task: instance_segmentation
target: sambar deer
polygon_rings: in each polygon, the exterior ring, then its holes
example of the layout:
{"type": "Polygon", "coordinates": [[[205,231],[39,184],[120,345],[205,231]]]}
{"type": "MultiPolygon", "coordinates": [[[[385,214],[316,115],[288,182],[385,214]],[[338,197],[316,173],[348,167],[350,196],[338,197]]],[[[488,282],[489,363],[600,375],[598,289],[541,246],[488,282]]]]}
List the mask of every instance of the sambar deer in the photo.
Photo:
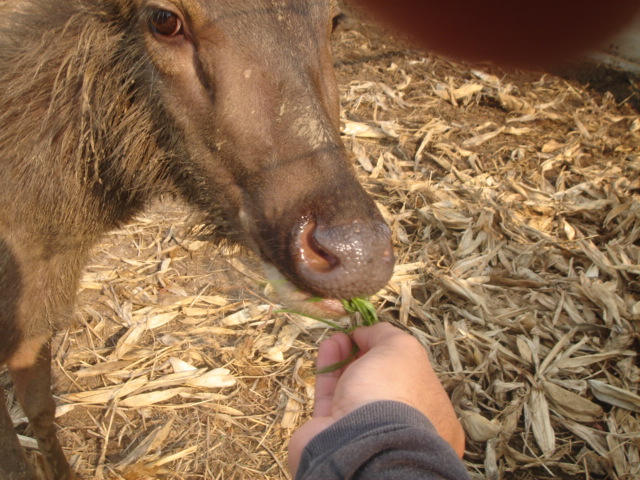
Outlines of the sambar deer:
{"type": "MultiPolygon", "coordinates": [[[[176,191],[234,240],[250,247],[264,260],[269,275],[280,288],[284,302],[325,315],[342,314],[339,299],[373,294],[388,282],[394,261],[389,231],[374,203],[359,184],[340,139],[338,90],[334,76],[330,44],[333,19],[339,13],[335,0],[23,0],[0,3],[0,329],[0,363],[6,364],[51,476],[56,479],[76,478],[63,453],[54,428],[54,402],[51,392],[50,339],[54,331],[67,325],[72,316],[80,274],[92,246],[106,232],[128,221],[160,192],[176,191]],[[305,302],[311,295],[324,298],[322,302],[305,302]]],[[[33,472],[20,446],[3,400],[0,409],[0,477],[4,479],[33,479],[33,472]]]]}

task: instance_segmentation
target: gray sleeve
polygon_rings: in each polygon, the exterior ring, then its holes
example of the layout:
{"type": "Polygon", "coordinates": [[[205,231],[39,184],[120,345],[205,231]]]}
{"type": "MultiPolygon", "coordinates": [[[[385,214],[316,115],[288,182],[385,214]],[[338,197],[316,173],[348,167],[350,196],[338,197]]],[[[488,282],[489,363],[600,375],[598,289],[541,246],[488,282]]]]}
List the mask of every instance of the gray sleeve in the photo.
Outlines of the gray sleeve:
{"type": "Polygon", "coordinates": [[[384,401],[369,404],[359,408],[313,438],[303,451],[296,480],[461,480],[470,478],[463,464],[450,446],[438,435],[430,421],[417,409],[399,402],[384,401]]]}

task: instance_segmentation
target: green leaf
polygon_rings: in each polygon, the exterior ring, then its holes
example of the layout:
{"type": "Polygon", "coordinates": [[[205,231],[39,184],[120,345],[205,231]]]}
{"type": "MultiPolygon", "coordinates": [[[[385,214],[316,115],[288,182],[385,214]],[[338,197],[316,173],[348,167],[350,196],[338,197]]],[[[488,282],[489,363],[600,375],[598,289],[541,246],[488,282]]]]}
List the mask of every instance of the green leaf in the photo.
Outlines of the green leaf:
{"type": "MultiPolygon", "coordinates": [[[[343,306],[348,313],[352,314],[358,312],[361,316],[363,326],[371,326],[379,322],[376,310],[372,303],[367,298],[355,297],[354,298],[342,301],[343,306]]],[[[342,361],[317,370],[316,374],[329,373],[339,370],[355,359],[359,351],[357,344],[352,339],[352,349],[349,357],[342,361]]],[[[334,322],[311,315],[287,309],[280,309],[274,313],[290,313],[305,316],[312,319],[326,324],[348,335],[356,328],[355,326],[350,329],[346,329],[334,322]]]]}
{"type": "Polygon", "coordinates": [[[361,314],[364,326],[370,326],[379,322],[376,310],[372,303],[368,299],[360,297],[356,297],[348,300],[342,300],[342,303],[345,309],[348,313],[353,313],[357,312],[361,314]]]}

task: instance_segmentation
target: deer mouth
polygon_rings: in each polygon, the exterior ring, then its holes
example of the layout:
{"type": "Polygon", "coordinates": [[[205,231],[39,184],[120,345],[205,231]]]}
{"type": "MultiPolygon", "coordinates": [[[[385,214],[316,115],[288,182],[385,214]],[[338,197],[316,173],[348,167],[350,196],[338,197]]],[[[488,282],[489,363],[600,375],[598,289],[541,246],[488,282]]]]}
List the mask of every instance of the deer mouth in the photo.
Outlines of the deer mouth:
{"type": "Polygon", "coordinates": [[[283,243],[288,246],[280,261],[274,261],[267,255],[263,255],[265,274],[282,302],[293,310],[305,314],[330,319],[348,315],[341,301],[373,295],[386,285],[393,271],[394,257],[390,237],[390,230],[384,223],[375,221],[353,221],[330,226],[317,219],[303,218],[292,228],[290,238],[283,243]]]}
{"type": "Polygon", "coordinates": [[[309,292],[305,291],[286,278],[273,264],[264,262],[263,267],[268,280],[278,296],[287,307],[297,313],[304,314],[327,319],[337,319],[348,315],[342,304],[342,300],[331,298],[321,298],[309,292]]]}

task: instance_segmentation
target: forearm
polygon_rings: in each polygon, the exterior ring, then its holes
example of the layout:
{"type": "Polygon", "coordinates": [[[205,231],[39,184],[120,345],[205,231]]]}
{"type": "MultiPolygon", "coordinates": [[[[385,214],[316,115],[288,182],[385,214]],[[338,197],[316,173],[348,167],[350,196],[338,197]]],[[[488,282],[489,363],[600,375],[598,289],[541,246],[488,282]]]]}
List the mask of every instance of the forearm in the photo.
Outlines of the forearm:
{"type": "Polygon", "coordinates": [[[378,402],[359,408],[312,439],[304,450],[295,480],[331,479],[404,480],[418,479],[425,480],[462,480],[470,478],[464,466],[453,450],[438,434],[427,418],[419,411],[407,405],[397,402],[378,402]]]}

